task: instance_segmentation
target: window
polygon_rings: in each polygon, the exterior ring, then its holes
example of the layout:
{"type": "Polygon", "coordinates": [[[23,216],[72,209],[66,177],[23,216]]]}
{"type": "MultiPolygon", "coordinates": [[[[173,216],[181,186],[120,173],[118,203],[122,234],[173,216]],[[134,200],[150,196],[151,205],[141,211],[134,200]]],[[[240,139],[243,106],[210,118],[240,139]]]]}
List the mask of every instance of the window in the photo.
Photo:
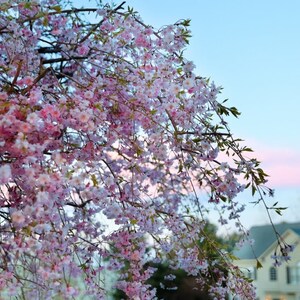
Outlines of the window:
{"type": "Polygon", "coordinates": [[[287,267],[287,283],[292,284],[299,284],[300,282],[300,262],[295,266],[291,267],[287,267]]]}
{"type": "Polygon", "coordinates": [[[255,280],[257,279],[257,271],[255,267],[251,266],[252,267],[243,268],[242,271],[245,277],[250,279],[255,280]]]}
{"type": "Polygon", "coordinates": [[[248,268],[247,269],[247,273],[245,274],[249,279],[256,280],[257,278],[257,272],[255,267],[250,267],[248,268]]]}
{"type": "Polygon", "coordinates": [[[276,281],[277,279],[277,269],[275,267],[271,267],[270,270],[270,280],[272,281],[276,281]]]}

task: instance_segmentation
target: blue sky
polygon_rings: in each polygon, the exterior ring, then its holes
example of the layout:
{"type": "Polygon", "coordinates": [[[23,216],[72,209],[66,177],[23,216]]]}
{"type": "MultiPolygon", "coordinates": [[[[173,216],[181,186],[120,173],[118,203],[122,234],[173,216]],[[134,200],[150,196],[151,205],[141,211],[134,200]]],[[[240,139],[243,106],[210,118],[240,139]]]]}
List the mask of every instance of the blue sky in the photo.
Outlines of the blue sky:
{"type": "MultiPolygon", "coordinates": [[[[140,14],[145,23],[150,24],[156,28],[173,23],[180,19],[191,19],[192,37],[185,56],[197,65],[197,73],[202,76],[209,77],[224,88],[223,92],[219,99],[229,98],[229,105],[237,107],[242,113],[239,119],[230,121],[232,132],[238,137],[243,138],[248,146],[252,146],[256,154],[263,162],[262,166],[270,176],[270,185],[276,189],[275,200],[280,202],[282,206],[290,206],[281,219],[275,217],[275,221],[300,221],[300,138],[298,130],[300,129],[300,96],[299,92],[300,82],[300,1],[296,0],[281,1],[277,0],[188,0],[183,1],[169,0],[128,0],[125,4],[135,8],[140,14]]],[[[266,214],[258,207],[252,208],[250,205],[245,222],[248,227],[258,223],[267,223],[266,214]]],[[[245,193],[240,197],[242,201],[253,200],[245,193]]],[[[77,1],[82,5],[89,6],[89,1],[77,1]]]]}

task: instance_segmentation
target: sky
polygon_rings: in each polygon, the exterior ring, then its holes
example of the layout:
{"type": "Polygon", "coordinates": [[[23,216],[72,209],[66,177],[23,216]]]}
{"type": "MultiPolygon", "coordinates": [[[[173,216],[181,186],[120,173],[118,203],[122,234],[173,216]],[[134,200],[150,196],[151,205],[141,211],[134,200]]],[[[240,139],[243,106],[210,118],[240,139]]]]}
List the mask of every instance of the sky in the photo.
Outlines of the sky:
{"type": "MultiPolygon", "coordinates": [[[[291,222],[300,221],[300,135],[298,131],[300,127],[300,95],[299,91],[300,83],[300,0],[282,0],[180,0],[127,0],[126,4],[138,11],[145,23],[153,26],[158,29],[164,25],[172,24],[181,19],[191,19],[191,27],[192,37],[185,53],[186,57],[195,63],[197,74],[205,77],[209,77],[224,89],[218,100],[230,99],[227,103],[231,106],[236,106],[243,114],[237,119],[231,118],[228,123],[234,135],[245,140],[245,144],[255,149],[255,156],[262,161],[262,168],[270,175],[269,186],[275,189],[275,199],[266,199],[270,204],[278,201],[280,205],[289,207],[284,213],[283,217],[273,216],[275,222],[287,221],[291,222]]],[[[247,213],[242,219],[247,227],[268,222],[267,215],[260,206],[254,206],[249,204],[247,213]]],[[[239,197],[240,201],[248,202],[254,200],[246,193],[239,197]]],[[[77,3],[88,6],[90,1],[78,1],[77,3]]],[[[113,1],[117,3],[122,1],[113,1]]]]}

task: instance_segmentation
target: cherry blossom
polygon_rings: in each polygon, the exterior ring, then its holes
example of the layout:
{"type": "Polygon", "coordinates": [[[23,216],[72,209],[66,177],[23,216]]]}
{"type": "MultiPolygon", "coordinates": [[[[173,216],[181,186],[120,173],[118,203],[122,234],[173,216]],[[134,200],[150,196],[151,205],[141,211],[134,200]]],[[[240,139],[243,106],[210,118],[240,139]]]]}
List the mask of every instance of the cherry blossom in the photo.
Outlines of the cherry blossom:
{"type": "MultiPolygon", "coordinates": [[[[9,164],[5,164],[0,167],[0,181],[2,184],[7,183],[9,182],[12,176],[11,172],[11,168],[9,164]]],[[[4,144],[3,145],[4,147],[4,144]]]]}
{"type": "Polygon", "coordinates": [[[129,299],[154,299],[156,292],[147,281],[155,271],[148,262],[167,262],[174,268],[180,268],[199,279],[199,287],[211,284],[212,273],[217,280],[210,290],[219,300],[229,292],[253,300],[254,288],[232,263],[229,256],[205,235],[204,226],[209,212],[208,203],[213,203],[217,208],[230,213],[220,215],[220,226],[230,219],[235,220],[238,229],[246,234],[238,218],[245,208],[237,202],[236,196],[249,187],[265,203],[263,195],[272,191],[265,187],[266,175],[256,159],[248,159],[246,153],[252,149],[240,145],[240,140],[231,133],[226,118],[229,114],[238,117],[239,111],[218,101],[222,89],[209,80],[194,73],[195,65],[184,58],[183,51],[187,46],[190,35],[188,19],[157,29],[144,23],[141,17],[131,8],[125,9],[124,3],[113,6],[103,3],[97,8],[75,8],[65,0],[5,1],[0,2],[0,190],[0,293],[22,299],[72,299],[86,295],[95,299],[106,299],[109,289],[105,279],[111,271],[120,275],[114,286],[125,292],[129,299]],[[204,239],[221,255],[217,262],[200,245],[204,239]]]}

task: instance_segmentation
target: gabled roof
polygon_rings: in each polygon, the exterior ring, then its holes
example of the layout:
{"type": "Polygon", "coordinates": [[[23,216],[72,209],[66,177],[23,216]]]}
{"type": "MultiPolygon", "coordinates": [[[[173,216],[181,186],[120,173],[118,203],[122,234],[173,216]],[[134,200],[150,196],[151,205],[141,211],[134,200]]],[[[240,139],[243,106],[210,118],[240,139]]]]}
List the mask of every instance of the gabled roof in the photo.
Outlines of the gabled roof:
{"type": "Polygon", "coordinates": [[[290,228],[292,230],[300,236],[300,228],[292,228],[294,227],[290,228]]]}
{"type": "MultiPolygon", "coordinates": [[[[255,241],[252,247],[247,243],[243,247],[239,249],[234,250],[233,254],[237,257],[241,259],[254,259],[258,257],[264,253],[276,240],[276,236],[273,227],[270,225],[264,225],[262,226],[255,226],[250,229],[249,239],[253,239],[255,241]]],[[[300,236],[300,222],[296,223],[287,223],[283,222],[275,225],[277,232],[281,235],[289,229],[293,231],[300,236]]]]}

